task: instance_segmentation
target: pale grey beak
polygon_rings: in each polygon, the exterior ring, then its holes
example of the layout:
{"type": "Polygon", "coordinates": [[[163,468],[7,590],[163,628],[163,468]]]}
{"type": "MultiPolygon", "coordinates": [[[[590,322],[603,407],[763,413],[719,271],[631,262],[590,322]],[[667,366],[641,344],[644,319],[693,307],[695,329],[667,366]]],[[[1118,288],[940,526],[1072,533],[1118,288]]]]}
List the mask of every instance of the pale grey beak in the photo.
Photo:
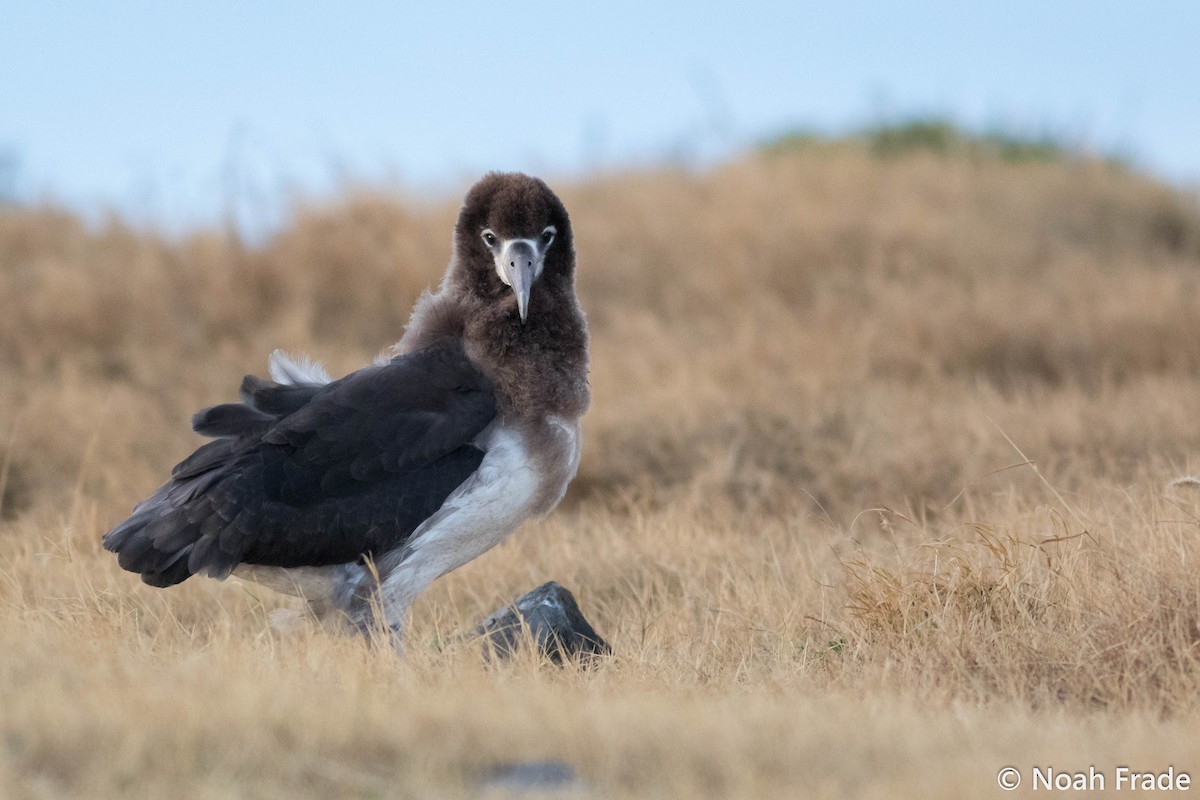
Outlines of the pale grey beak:
{"type": "Polygon", "coordinates": [[[531,288],[541,265],[541,256],[536,250],[533,242],[525,239],[507,241],[497,258],[497,267],[503,281],[512,288],[517,301],[518,311],[522,324],[527,320],[531,288]]]}

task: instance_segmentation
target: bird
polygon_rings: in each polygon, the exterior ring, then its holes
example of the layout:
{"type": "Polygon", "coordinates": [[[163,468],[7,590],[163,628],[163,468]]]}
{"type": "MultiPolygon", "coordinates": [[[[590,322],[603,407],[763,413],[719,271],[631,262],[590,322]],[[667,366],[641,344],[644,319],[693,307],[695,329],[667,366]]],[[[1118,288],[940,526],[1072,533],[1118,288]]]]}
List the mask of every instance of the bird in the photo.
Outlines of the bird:
{"type": "Polygon", "coordinates": [[[244,578],[304,598],[317,616],[339,614],[362,632],[383,631],[403,653],[403,629],[412,603],[434,580],[487,552],[527,520],[546,515],[558,505],[579,467],[582,441],[581,418],[590,404],[587,325],[575,292],[576,257],[571,223],[565,205],[544,181],[521,173],[491,172],[468,189],[454,227],[451,257],[438,290],[422,292],[399,341],[371,364],[334,381],[317,362],[276,351],[269,357],[270,380],[247,374],[240,387],[240,401],[202,409],[191,419],[194,431],[212,438],[176,465],[167,481],[103,536],[103,547],[117,555],[117,563],[153,587],[171,587],[195,575],[244,578]]]}

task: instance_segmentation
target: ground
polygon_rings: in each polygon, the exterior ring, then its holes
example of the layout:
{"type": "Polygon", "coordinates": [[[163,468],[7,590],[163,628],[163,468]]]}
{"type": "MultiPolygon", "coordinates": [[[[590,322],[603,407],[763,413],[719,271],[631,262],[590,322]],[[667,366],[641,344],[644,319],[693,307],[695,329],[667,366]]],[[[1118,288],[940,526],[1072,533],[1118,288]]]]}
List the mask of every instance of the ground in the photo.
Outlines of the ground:
{"type": "Polygon", "coordinates": [[[878,152],[848,144],[773,149],[701,174],[670,169],[556,182],[576,225],[580,295],[591,324],[593,408],[585,419],[585,462],[562,508],[435,586],[414,608],[406,659],[303,620],[273,625],[290,601],[249,584],[195,579],[167,592],[145,587],[99,547],[99,537],[200,441],[186,427],[195,408],[233,399],[242,373],[261,372],[273,347],[309,351],[344,373],[398,337],[417,292],[441,278],[457,206],[356,189],[334,203],[299,208],[272,240],[250,245],[228,230],[173,240],[111,220],[93,229],[55,208],[0,209],[0,780],[6,797],[473,797],[496,764],[551,759],[574,770],[573,797],[964,797],[1033,794],[1035,767],[1073,774],[1095,767],[1115,790],[1116,769],[1200,771],[1200,485],[1185,478],[1200,467],[1200,223],[1196,198],[1116,165],[1064,155],[1016,161],[992,153],[878,152]],[[555,667],[530,655],[487,667],[463,631],[504,602],[551,578],[569,587],[616,655],[598,664],[555,667]],[[1005,795],[996,776],[1007,765],[1021,771],[1021,788],[1005,795]]]}

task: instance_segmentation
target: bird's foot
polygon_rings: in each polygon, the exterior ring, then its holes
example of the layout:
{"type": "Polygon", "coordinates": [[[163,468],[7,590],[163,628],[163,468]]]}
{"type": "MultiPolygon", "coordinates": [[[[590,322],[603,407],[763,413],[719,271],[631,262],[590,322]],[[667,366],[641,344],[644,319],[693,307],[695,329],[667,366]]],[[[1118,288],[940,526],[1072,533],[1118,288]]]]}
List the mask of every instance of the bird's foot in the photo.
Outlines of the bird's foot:
{"type": "Polygon", "coordinates": [[[373,646],[390,646],[399,658],[404,656],[403,633],[403,623],[389,623],[383,626],[375,617],[359,618],[351,618],[352,627],[373,646]]]}
{"type": "Polygon", "coordinates": [[[404,651],[403,630],[402,625],[396,624],[389,626],[388,638],[395,653],[398,658],[404,658],[404,651]]]}

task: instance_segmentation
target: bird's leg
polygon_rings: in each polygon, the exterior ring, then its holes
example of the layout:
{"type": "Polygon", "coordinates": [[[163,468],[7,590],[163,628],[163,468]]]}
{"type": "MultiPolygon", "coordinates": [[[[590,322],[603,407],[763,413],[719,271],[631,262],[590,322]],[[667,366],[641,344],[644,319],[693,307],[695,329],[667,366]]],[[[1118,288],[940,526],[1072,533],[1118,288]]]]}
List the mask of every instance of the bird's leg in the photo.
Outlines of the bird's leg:
{"type": "Polygon", "coordinates": [[[363,569],[363,578],[355,586],[346,611],[353,626],[370,641],[376,636],[386,637],[399,656],[403,656],[403,631],[411,600],[388,590],[388,586],[394,586],[393,576],[399,569],[408,552],[404,549],[383,556],[378,562],[367,563],[363,569]]]}
{"type": "MultiPolygon", "coordinates": [[[[495,541],[466,541],[453,526],[431,525],[429,529],[417,535],[403,546],[383,554],[376,562],[366,564],[364,578],[355,590],[350,617],[361,632],[368,633],[385,628],[398,651],[402,651],[403,628],[412,603],[434,580],[475,557],[490,547],[495,541]]],[[[435,515],[426,524],[439,518],[435,515]]]]}
{"type": "Polygon", "coordinates": [[[435,579],[456,566],[457,551],[452,549],[448,553],[444,543],[436,537],[418,537],[402,547],[385,554],[376,562],[366,565],[363,579],[356,588],[349,614],[354,625],[368,637],[374,632],[385,632],[398,652],[403,653],[403,631],[412,603],[435,579]]]}
{"type": "Polygon", "coordinates": [[[370,641],[386,637],[399,656],[404,656],[403,633],[409,605],[401,606],[395,603],[386,603],[380,585],[372,581],[364,581],[355,594],[351,608],[347,612],[352,625],[361,634],[370,641]]]}

